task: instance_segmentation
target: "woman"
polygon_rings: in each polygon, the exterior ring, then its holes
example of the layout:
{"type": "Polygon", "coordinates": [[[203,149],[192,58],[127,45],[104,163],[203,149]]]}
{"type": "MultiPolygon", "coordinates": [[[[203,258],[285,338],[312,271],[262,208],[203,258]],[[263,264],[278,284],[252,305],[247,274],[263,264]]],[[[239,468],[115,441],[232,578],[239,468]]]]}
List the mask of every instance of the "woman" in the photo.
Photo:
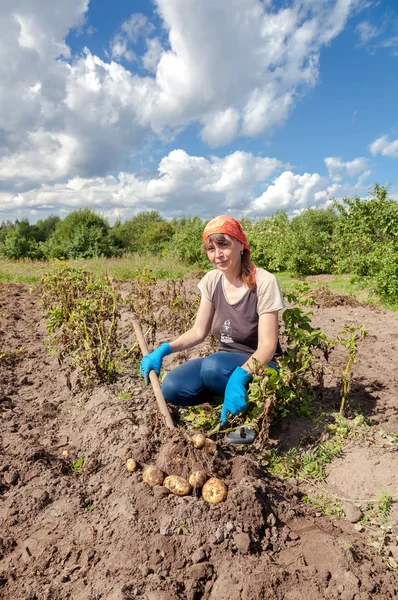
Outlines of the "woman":
{"type": "Polygon", "coordinates": [[[174,369],[166,375],[162,388],[165,399],[174,405],[183,406],[195,405],[211,401],[216,396],[224,398],[221,413],[221,425],[225,424],[229,414],[238,415],[246,409],[246,391],[254,370],[253,358],[276,369],[275,359],[282,354],[278,338],[278,312],[285,304],[276,278],[266,270],[254,266],[250,261],[250,250],[246,236],[239,222],[228,216],[219,216],[209,222],[205,228],[203,235],[204,246],[208,257],[215,269],[207,273],[198,284],[201,295],[200,305],[193,327],[170,343],[164,343],[141,360],[141,373],[148,383],[148,374],[153,368],[159,376],[164,356],[192,347],[204,340],[210,331],[220,341],[216,353],[202,358],[190,360],[174,369]]]}

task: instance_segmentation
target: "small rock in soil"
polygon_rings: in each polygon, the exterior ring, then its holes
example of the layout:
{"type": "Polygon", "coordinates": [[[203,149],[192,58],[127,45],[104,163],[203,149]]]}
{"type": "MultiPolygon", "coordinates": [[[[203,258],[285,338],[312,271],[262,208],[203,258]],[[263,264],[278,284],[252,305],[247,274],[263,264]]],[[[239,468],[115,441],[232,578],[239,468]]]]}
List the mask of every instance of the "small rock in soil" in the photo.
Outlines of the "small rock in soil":
{"type": "Polygon", "coordinates": [[[213,568],[211,564],[207,562],[203,563],[195,564],[188,568],[188,576],[191,581],[197,581],[209,579],[212,576],[213,568]]]}
{"type": "Polygon", "coordinates": [[[153,493],[155,498],[159,499],[169,495],[170,493],[168,489],[163,486],[159,485],[153,487],[153,493]]]}
{"type": "Polygon", "coordinates": [[[205,560],[206,559],[206,555],[203,549],[204,548],[199,548],[192,554],[191,559],[193,564],[196,564],[201,562],[205,560]]]}
{"type": "Polygon", "coordinates": [[[343,504],[343,510],[345,514],[346,520],[350,522],[351,523],[357,523],[362,517],[362,513],[360,509],[354,505],[349,503],[345,503],[347,504],[343,504]]]}
{"type": "Polygon", "coordinates": [[[251,544],[250,536],[246,533],[238,533],[234,534],[233,538],[235,545],[239,551],[243,554],[248,554],[250,551],[250,542],[251,544]]]}
{"type": "Polygon", "coordinates": [[[10,485],[14,485],[18,482],[19,476],[19,472],[17,471],[10,471],[4,475],[5,482],[10,485]]]}

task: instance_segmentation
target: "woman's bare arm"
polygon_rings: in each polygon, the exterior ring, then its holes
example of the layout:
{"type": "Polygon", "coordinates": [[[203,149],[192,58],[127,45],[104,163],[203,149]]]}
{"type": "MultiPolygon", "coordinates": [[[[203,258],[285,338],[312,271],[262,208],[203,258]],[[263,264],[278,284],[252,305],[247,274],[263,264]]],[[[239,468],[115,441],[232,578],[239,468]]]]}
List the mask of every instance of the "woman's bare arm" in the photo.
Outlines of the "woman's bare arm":
{"type": "Polygon", "coordinates": [[[177,352],[194,346],[203,341],[210,331],[214,312],[214,307],[210,300],[202,296],[196,318],[193,327],[171,342],[170,343],[173,352],[177,352]]]}
{"type": "Polygon", "coordinates": [[[257,349],[244,365],[241,367],[252,374],[254,367],[252,359],[256,359],[262,363],[267,363],[272,360],[277,346],[278,338],[278,311],[265,313],[259,316],[258,337],[258,345],[257,349]]]}

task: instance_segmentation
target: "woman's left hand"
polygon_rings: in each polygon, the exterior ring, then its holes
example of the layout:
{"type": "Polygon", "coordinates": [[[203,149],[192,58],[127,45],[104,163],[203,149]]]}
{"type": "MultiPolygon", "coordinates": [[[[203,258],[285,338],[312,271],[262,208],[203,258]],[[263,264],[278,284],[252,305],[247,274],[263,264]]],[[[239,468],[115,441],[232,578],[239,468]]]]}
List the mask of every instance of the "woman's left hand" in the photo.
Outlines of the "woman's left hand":
{"type": "Polygon", "coordinates": [[[228,419],[228,413],[230,413],[234,416],[236,416],[243,412],[246,408],[246,386],[252,378],[252,374],[240,367],[237,367],[233,372],[227,383],[222,407],[220,420],[223,427],[228,419]]]}

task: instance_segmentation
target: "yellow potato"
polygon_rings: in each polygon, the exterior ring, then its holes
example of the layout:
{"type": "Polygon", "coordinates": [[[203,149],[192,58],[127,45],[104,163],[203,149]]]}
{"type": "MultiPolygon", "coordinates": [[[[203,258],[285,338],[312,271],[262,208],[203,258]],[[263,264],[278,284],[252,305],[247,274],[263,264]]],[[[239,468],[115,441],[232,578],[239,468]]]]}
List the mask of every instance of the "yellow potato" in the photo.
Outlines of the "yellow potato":
{"type": "Polygon", "coordinates": [[[205,445],[206,439],[204,435],[200,433],[195,433],[191,438],[191,440],[195,448],[200,449],[205,445]]]}
{"type": "Polygon", "coordinates": [[[143,475],[143,481],[149,485],[152,486],[158,485],[162,485],[165,477],[164,473],[160,469],[155,466],[149,466],[144,470],[143,475]]]}
{"type": "Polygon", "coordinates": [[[137,463],[136,462],[133,458],[129,458],[126,462],[126,468],[129,472],[133,472],[136,471],[137,467],[137,463]]]}
{"type": "Polygon", "coordinates": [[[195,471],[190,475],[189,480],[189,482],[192,487],[196,489],[201,488],[205,483],[208,478],[208,477],[207,473],[203,470],[197,470],[199,471],[195,471]]]}
{"type": "Polygon", "coordinates": [[[189,482],[181,477],[172,475],[165,478],[164,482],[164,486],[171,492],[176,495],[183,496],[188,495],[191,490],[191,486],[189,482]]]}
{"type": "Polygon", "coordinates": [[[210,438],[206,438],[205,441],[205,449],[208,454],[214,455],[216,452],[216,443],[212,440],[210,438]]]}
{"type": "Polygon", "coordinates": [[[220,479],[214,478],[210,478],[204,485],[202,489],[202,496],[205,501],[210,504],[216,504],[221,502],[225,500],[227,496],[227,487],[220,479]]]}

